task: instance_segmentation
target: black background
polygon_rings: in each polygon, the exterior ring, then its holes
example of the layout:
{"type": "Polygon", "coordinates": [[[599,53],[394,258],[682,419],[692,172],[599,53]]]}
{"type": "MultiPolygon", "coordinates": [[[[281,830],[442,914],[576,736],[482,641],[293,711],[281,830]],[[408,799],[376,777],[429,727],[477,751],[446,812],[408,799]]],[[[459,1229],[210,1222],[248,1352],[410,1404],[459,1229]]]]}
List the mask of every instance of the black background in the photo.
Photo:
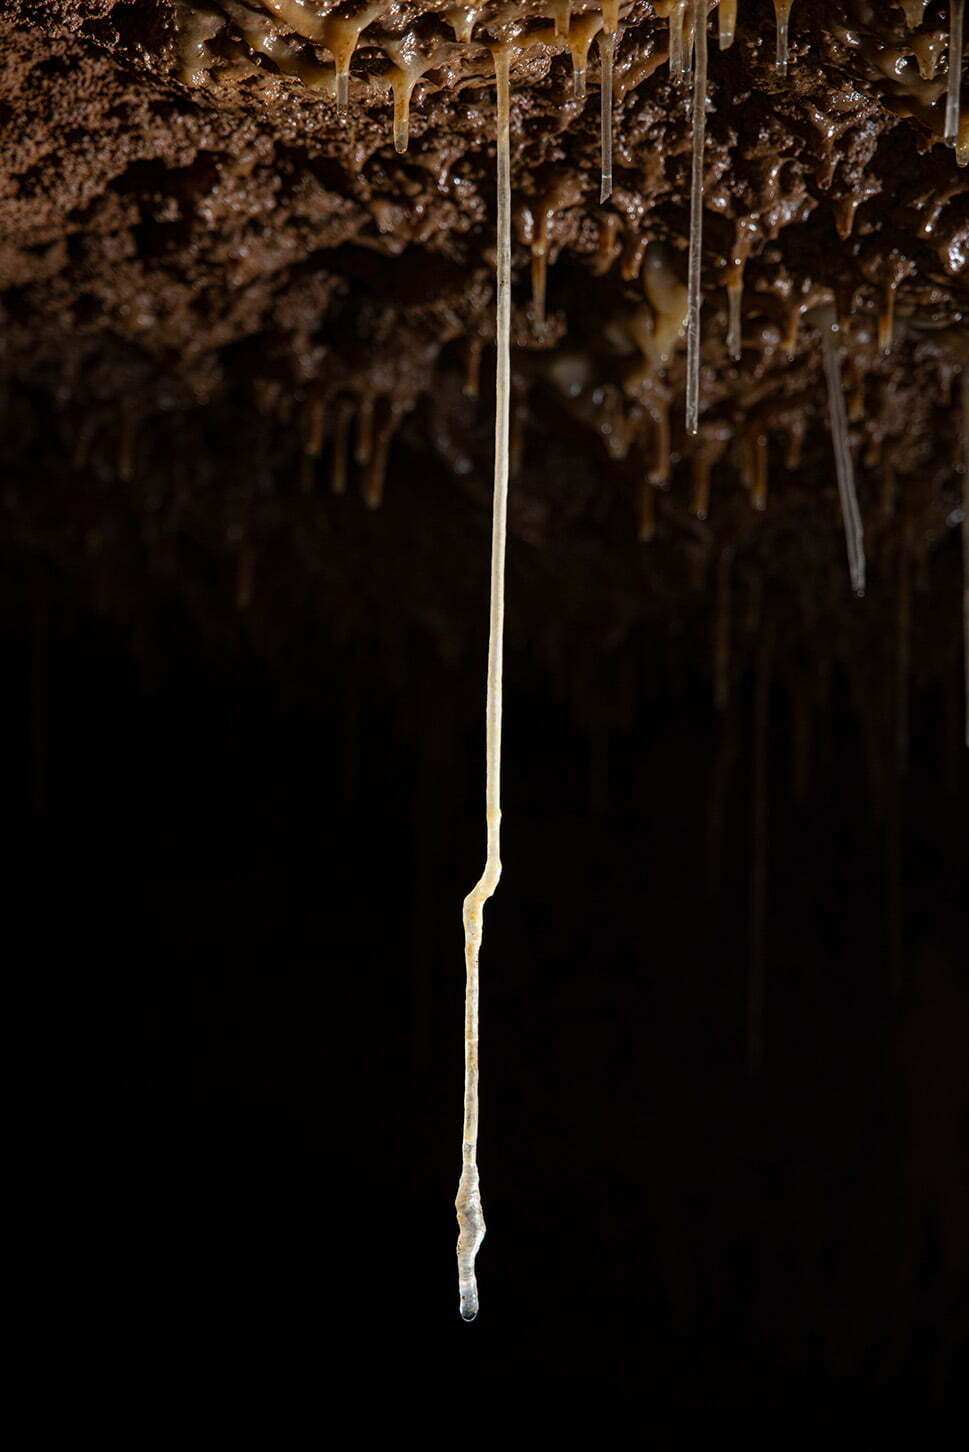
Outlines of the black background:
{"type": "MultiPolygon", "coordinates": [[[[527,1389],[567,1407],[588,1398],[644,1398],[652,1414],[918,1408],[942,1404],[965,1368],[966,1117],[966,772],[952,690],[915,695],[910,766],[880,816],[872,804],[860,731],[837,680],[812,742],[806,795],[792,786],[790,701],[779,685],[769,695],[765,1063],[752,1075],[746,1045],[752,843],[752,679],[737,679],[726,724],[699,672],[666,685],[667,643],[642,636],[631,664],[632,710],[625,729],[584,726],[526,655],[510,652],[507,674],[503,878],[484,918],[480,1167],[488,1233],[478,1261],[482,1314],[468,1327],[457,1318],[453,1201],[460,1163],[463,967],[460,903],[483,865],[483,642],[456,668],[417,638],[393,681],[362,644],[321,651],[319,679],[291,692],[245,648],[223,666],[202,655],[177,616],[155,622],[159,653],[146,663],[126,632],[62,598],[54,575],[12,573],[6,647],[13,687],[5,727],[25,873],[16,891],[30,918],[27,976],[42,1001],[29,1081],[51,1115],[38,1151],[42,1237],[56,1263],[55,1316],[108,1361],[175,1388],[283,1359],[297,1385],[371,1376],[401,1406],[465,1377],[484,1402],[527,1389]],[[727,729],[736,745],[726,787],[719,885],[711,879],[711,807],[727,729]]],[[[601,656],[602,688],[618,661],[601,656]]]]}

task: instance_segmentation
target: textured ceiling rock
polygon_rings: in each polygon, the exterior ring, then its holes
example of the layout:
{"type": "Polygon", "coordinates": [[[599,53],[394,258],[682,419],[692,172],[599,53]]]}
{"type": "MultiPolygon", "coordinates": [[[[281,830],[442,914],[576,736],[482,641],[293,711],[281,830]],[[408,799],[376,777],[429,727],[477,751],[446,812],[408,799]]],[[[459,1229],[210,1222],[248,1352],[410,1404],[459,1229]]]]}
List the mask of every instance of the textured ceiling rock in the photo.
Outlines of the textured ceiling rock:
{"type": "MultiPolygon", "coordinates": [[[[689,91],[669,76],[667,3],[624,5],[614,84],[615,188],[599,205],[599,7],[575,8],[572,37],[589,41],[587,97],[574,97],[572,45],[551,24],[560,7],[538,4],[480,7],[467,42],[468,13],[442,5],[373,6],[61,0],[0,9],[0,299],[10,417],[6,446],[15,532],[73,559],[129,532],[118,519],[195,521],[207,549],[231,555],[236,605],[253,603],[252,558],[278,558],[280,571],[333,573],[322,521],[332,504],[307,500],[320,483],[359,491],[372,508],[396,488],[408,499],[421,471],[487,506],[490,466],[489,340],[493,337],[494,111],[492,41],[513,43],[515,477],[510,528],[526,543],[597,552],[623,573],[621,585],[580,578],[568,553],[546,561],[562,600],[613,641],[648,607],[671,618],[723,555],[805,597],[799,616],[850,609],[818,340],[810,309],[832,295],[842,316],[851,437],[873,567],[872,596],[897,584],[897,552],[924,563],[957,523],[960,482],[959,370],[969,361],[969,173],[944,143],[947,5],[931,0],[915,29],[917,5],[795,0],[788,77],[776,73],[773,4],[741,0],[735,45],[719,52],[712,31],[706,153],[700,437],[691,443],[683,433],[684,348],[677,335],[689,218],[689,91]],[[349,63],[349,107],[336,106],[332,40],[372,14],[349,63]],[[392,88],[414,80],[407,150],[395,151],[392,88]],[[728,354],[728,285],[741,282],[742,353],[728,354]],[[654,531],[665,558],[636,562],[654,531]]],[[[958,608],[951,605],[957,550],[946,547],[945,563],[946,661],[958,647],[958,608]]],[[[445,593],[427,613],[458,622],[463,607],[445,593]]],[[[361,594],[354,574],[339,607],[361,594]]],[[[877,603],[863,617],[878,631],[877,603]]]]}

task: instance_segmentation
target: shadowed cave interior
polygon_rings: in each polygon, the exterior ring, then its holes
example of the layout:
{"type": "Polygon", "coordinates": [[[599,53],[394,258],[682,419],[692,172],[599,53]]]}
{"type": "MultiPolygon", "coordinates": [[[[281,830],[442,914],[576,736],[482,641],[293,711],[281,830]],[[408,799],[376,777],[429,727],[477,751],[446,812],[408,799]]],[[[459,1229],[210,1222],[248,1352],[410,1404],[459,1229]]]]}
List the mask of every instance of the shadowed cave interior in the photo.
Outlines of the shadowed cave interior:
{"type": "Polygon", "coordinates": [[[643,1398],[661,1412],[813,1408],[884,1413],[945,1406],[965,1374],[969,1225],[964,523],[969,417],[969,137],[964,106],[947,145],[949,3],[793,0],[787,76],[778,74],[774,3],[739,0],[733,45],[718,47],[724,4],[709,8],[698,434],[684,428],[691,147],[690,81],[670,71],[676,4],[620,4],[613,66],[613,195],[600,204],[601,9],[591,5],[442,6],[7,0],[0,8],[1,622],[11,688],[2,727],[18,866],[13,895],[29,919],[55,1046],[40,1098],[55,1127],[58,1187],[41,1218],[59,1244],[56,1299],[70,1327],[94,1298],[111,1309],[110,1357],[177,1390],[207,1368],[289,1352],[299,1369],[337,1324],[344,1342],[327,1375],[374,1362],[403,1405],[450,1372],[506,1387],[643,1398]],[[478,1261],[483,1313],[471,1328],[456,1318],[453,1200],[460,1155],[463,988],[461,901],[482,868],[485,694],[495,398],[495,44],[512,49],[512,394],[506,602],[502,882],[487,909],[481,964],[481,1176],[488,1230],[478,1261]],[[849,578],[817,309],[832,306],[868,573],[862,599],[849,578]]]}

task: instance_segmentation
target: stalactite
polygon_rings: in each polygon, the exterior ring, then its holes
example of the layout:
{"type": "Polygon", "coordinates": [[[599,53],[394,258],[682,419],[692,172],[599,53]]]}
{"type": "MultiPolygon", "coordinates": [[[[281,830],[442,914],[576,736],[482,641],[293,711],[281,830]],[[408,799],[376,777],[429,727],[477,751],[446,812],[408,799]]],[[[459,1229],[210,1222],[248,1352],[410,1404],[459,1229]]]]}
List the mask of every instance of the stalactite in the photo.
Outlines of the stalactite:
{"type": "Polygon", "coordinates": [[[446,13],[447,22],[451,25],[457,42],[463,44],[467,44],[471,41],[474,26],[480,12],[478,8],[467,6],[459,6],[453,8],[446,13]]]}
{"type": "Polygon", "coordinates": [[[567,37],[570,28],[572,4],[570,0],[550,0],[549,7],[553,14],[555,35],[562,37],[567,37]]]}
{"type": "Polygon", "coordinates": [[[772,629],[769,620],[762,632],[757,664],[753,716],[752,864],[750,890],[750,955],[747,1012],[747,1035],[748,1065],[753,1074],[762,1067],[764,1052],[765,960],[768,859],[768,758],[772,629]]]}
{"type": "Polygon", "coordinates": [[[714,620],[714,703],[718,713],[725,710],[729,699],[731,638],[731,583],[733,552],[728,546],[721,550],[717,563],[714,620]]]}
{"type": "Polygon", "coordinates": [[[789,426],[787,444],[784,459],[784,466],[787,471],[793,473],[800,468],[803,446],[806,433],[806,423],[802,417],[793,421],[789,426]]]}
{"type": "Polygon", "coordinates": [[[885,284],[884,300],[882,309],[878,317],[878,344],[880,352],[884,355],[888,355],[893,347],[895,303],[898,284],[892,280],[885,284]]]}
{"type": "Polygon", "coordinates": [[[509,52],[500,45],[493,50],[497,87],[497,352],[495,454],[490,617],[486,711],[486,787],[487,859],[482,876],[465,900],[463,911],[466,965],[464,1110],[461,1178],[455,1202],[459,1227],[457,1250],[461,1316],[472,1321],[479,1311],[474,1261],[485,1233],[477,1163],[478,1114],[478,963],[482,936],[484,903],[492,896],[500,876],[500,779],[502,711],[502,662],[510,395],[511,190],[510,173],[510,105],[509,52]]]}
{"type": "Polygon", "coordinates": [[[694,453],[692,460],[692,487],[691,510],[697,518],[704,520],[708,517],[709,506],[711,465],[709,455],[702,449],[694,453]]]}
{"type": "Polygon", "coordinates": [[[774,4],[776,24],[776,67],[780,75],[786,76],[788,72],[789,42],[789,18],[793,0],[774,0],[774,4]]]}
{"type": "Polygon", "coordinates": [[[342,495],[346,492],[348,472],[348,450],[349,434],[353,411],[351,399],[343,398],[338,402],[335,418],[332,448],[330,482],[331,492],[335,495],[342,495]]]}
{"type": "Polygon", "coordinates": [[[638,528],[638,537],[641,543],[650,543],[655,538],[655,502],[654,487],[648,477],[643,479],[640,489],[638,528]]]}
{"type": "Polygon", "coordinates": [[[602,15],[594,11],[571,20],[567,37],[573,66],[573,91],[575,99],[583,99],[586,94],[586,75],[588,54],[592,41],[603,27],[602,15]]]}
{"type": "Polygon", "coordinates": [[[706,0],[693,0],[696,57],[692,109],[692,162],[689,253],[687,344],[686,426],[688,434],[695,435],[698,429],[699,411],[700,317],[702,303],[701,282],[705,117],[707,82],[707,19],[706,0]]]}
{"type": "Polygon", "coordinates": [[[592,270],[596,276],[603,276],[610,270],[617,253],[617,237],[620,219],[616,213],[610,212],[603,215],[601,219],[596,252],[592,270]]]}
{"type": "Polygon", "coordinates": [[[962,521],[961,525],[963,556],[963,609],[965,700],[965,741],[969,748],[969,366],[964,366],[961,376],[961,402],[963,446],[962,475],[962,521]]]}
{"type": "MultiPolygon", "coordinates": [[[[948,71],[944,136],[946,140],[955,146],[959,140],[960,120],[960,99],[963,45],[964,15],[965,7],[964,0],[949,0],[948,71]]],[[[957,160],[964,165],[966,160],[959,156],[957,148],[957,160]]]]}
{"type": "Polygon", "coordinates": [[[241,613],[246,612],[252,605],[254,577],[255,554],[251,544],[244,535],[240,542],[237,557],[237,565],[234,595],[235,608],[241,613]]]}
{"type": "Polygon", "coordinates": [[[752,506],[761,513],[766,509],[768,485],[768,441],[765,433],[759,429],[754,432],[750,442],[752,461],[752,475],[750,485],[752,506]]]}
{"type": "Polygon", "coordinates": [[[737,0],[721,0],[718,9],[718,24],[719,46],[721,50],[728,49],[733,43],[735,36],[737,17],[737,0]]]}
{"type": "Polygon", "coordinates": [[[369,464],[373,453],[375,401],[371,395],[365,395],[361,401],[357,410],[354,452],[354,460],[357,465],[363,467],[369,464]]]}
{"type": "Polygon", "coordinates": [[[322,450],[325,426],[325,411],[323,398],[318,394],[314,394],[307,400],[303,418],[303,452],[306,457],[313,459],[318,458],[322,450]]]}
{"type": "Polygon", "coordinates": [[[851,583],[856,595],[863,596],[865,588],[865,559],[862,522],[855,489],[844,394],[842,383],[839,344],[841,330],[833,304],[828,304],[818,310],[817,319],[821,335],[824,367],[826,378],[830,427],[834,449],[839,492],[844,525],[851,583]]]}
{"type": "Polygon", "coordinates": [[[676,83],[682,82],[684,71],[684,24],[688,0],[672,0],[668,16],[669,34],[669,67],[671,79],[676,83]]]}
{"type": "Polygon", "coordinates": [[[123,408],[121,414],[121,421],[118,444],[117,469],[119,479],[125,483],[131,483],[134,478],[134,460],[135,418],[130,408],[123,408]]]}
{"type": "Polygon", "coordinates": [[[665,367],[681,334],[688,311],[689,295],[676,274],[670,249],[659,243],[651,243],[646,250],[643,263],[643,286],[653,312],[652,333],[640,341],[640,346],[654,368],[665,367]]]}
{"type": "Polygon", "coordinates": [[[616,37],[615,33],[604,32],[599,35],[599,45],[601,72],[601,167],[600,204],[606,203],[612,193],[613,182],[612,171],[612,154],[613,150],[612,123],[613,66],[616,37]]]}
{"type": "Polygon", "coordinates": [[[43,812],[47,804],[48,754],[50,731],[50,612],[46,596],[38,587],[33,610],[33,623],[30,664],[31,768],[31,805],[35,813],[43,812]]]}

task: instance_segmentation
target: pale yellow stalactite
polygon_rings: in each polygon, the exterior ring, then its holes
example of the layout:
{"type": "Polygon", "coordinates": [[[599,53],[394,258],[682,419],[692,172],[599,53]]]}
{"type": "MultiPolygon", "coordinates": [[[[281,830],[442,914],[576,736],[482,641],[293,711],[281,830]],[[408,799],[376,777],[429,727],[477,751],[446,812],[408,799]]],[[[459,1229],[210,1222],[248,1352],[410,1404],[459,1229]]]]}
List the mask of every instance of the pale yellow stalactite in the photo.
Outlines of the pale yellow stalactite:
{"type": "Polygon", "coordinates": [[[234,599],[236,609],[241,612],[247,611],[251,606],[253,595],[255,556],[253,548],[244,535],[240,542],[238,555],[234,599]]]}
{"type": "Polygon", "coordinates": [[[702,305],[701,280],[705,119],[707,84],[707,13],[706,0],[693,0],[696,59],[695,63],[692,114],[692,159],[688,286],[686,424],[687,433],[693,435],[697,433],[699,417],[700,314],[702,305]]]}
{"type": "Polygon", "coordinates": [[[894,282],[889,282],[885,284],[884,303],[878,318],[878,343],[880,352],[884,355],[890,354],[893,345],[895,302],[898,284],[894,282]]]}
{"type": "MultiPolygon", "coordinates": [[[[316,15],[315,21],[320,30],[319,37],[334,57],[335,67],[335,89],[337,105],[343,110],[347,105],[349,97],[349,69],[351,60],[362,32],[385,8],[381,0],[376,0],[355,15],[347,17],[331,15],[322,20],[316,15]]],[[[313,36],[313,32],[300,25],[301,33],[313,36]]]]}
{"type": "Polygon", "coordinates": [[[393,435],[395,421],[392,415],[377,433],[371,459],[362,484],[362,496],[367,509],[377,510],[382,502],[390,446],[393,435]]]}
{"type": "Polygon", "coordinates": [[[716,709],[720,712],[725,710],[729,697],[731,632],[731,575],[733,555],[730,547],[724,547],[719,556],[717,570],[714,628],[714,699],[716,709]]]}
{"type": "MultiPolygon", "coordinates": [[[[280,35],[272,21],[233,0],[225,0],[221,7],[227,16],[238,28],[250,48],[272,60],[282,74],[296,77],[309,88],[326,95],[334,95],[334,79],[330,70],[302,57],[291,40],[280,35]]],[[[285,23],[289,23],[279,7],[274,7],[285,23]]]]}
{"type": "Polygon", "coordinates": [[[602,14],[591,12],[572,20],[568,34],[568,40],[573,68],[573,88],[575,99],[584,99],[586,92],[586,75],[588,54],[592,41],[603,27],[602,14]]]}
{"type": "Polygon", "coordinates": [[[510,376],[511,200],[510,165],[510,105],[509,52],[503,47],[495,47],[493,54],[497,84],[497,348],[495,462],[492,543],[490,619],[486,711],[486,793],[487,857],[482,877],[465,900],[463,911],[466,965],[464,1110],[461,1177],[455,1203],[459,1227],[457,1250],[461,1316],[472,1321],[479,1311],[474,1261],[485,1233],[477,1161],[478,1117],[478,967],[485,902],[492,896],[500,876],[500,781],[502,713],[502,660],[504,605],[504,574],[509,450],[510,376]]]}
{"type": "Polygon", "coordinates": [[[963,44],[964,14],[964,0],[950,0],[949,9],[948,71],[945,126],[944,133],[946,140],[956,146],[958,164],[965,164],[966,160],[962,147],[958,145],[960,138],[960,98],[963,44]]]}
{"type": "Polygon", "coordinates": [[[863,596],[865,589],[865,558],[862,523],[855,488],[848,430],[848,425],[841,371],[840,349],[841,331],[834,305],[828,304],[817,310],[817,324],[821,333],[823,360],[827,386],[829,417],[847,548],[851,584],[856,595],[863,596]]]}
{"type": "Polygon", "coordinates": [[[800,467],[802,453],[806,432],[806,423],[802,417],[789,425],[784,461],[784,467],[789,472],[796,472],[800,467]]]}
{"type": "Polygon", "coordinates": [[[126,408],[122,410],[118,449],[117,468],[119,478],[126,483],[131,483],[134,478],[134,471],[135,419],[130,409],[126,408]]]}
{"type": "Polygon", "coordinates": [[[721,0],[718,9],[718,25],[719,47],[722,50],[728,49],[733,43],[735,36],[737,17],[737,0],[721,0]]]}
{"type": "Polygon", "coordinates": [[[601,217],[598,243],[592,270],[596,276],[605,275],[611,268],[617,253],[617,240],[620,220],[617,214],[610,212],[601,217]]]}
{"type": "Polygon", "coordinates": [[[208,72],[214,62],[213,53],[208,44],[224,27],[224,18],[220,15],[195,10],[179,2],[176,6],[177,35],[178,75],[184,84],[195,87],[204,87],[208,81],[208,72]]]}
{"type": "Polygon", "coordinates": [[[323,398],[316,395],[307,400],[304,415],[303,453],[308,457],[316,458],[321,454],[325,425],[325,411],[323,398]]]}
{"type": "Polygon", "coordinates": [[[683,82],[689,82],[693,68],[695,32],[696,28],[696,17],[695,8],[692,3],[688,3],[684,21],[683,58],[683,82]]]}
{"type": "Polygon", "coordinates": [[[643,264],[643,280],[645,293],[653,311],[652,332],[646,337],[635,339],[654,367],[665,367],[682,332],[687,315],[689,298],[688,291],[679,280],[673,267],[671,254],[663,244],[653,243],[646,248],[643,264]]]}
{"type": "Polygon", "coordinates": [[[354,457],[355,463],[362,467],[368,465],[372,457],[374,433],[374,415],[375,405],[373,397],[368,395],[362,399],[357,412],[354,457]]]}
{"type": "Polygon", "coordinates": [[[571,0],[550,0],[549,8],[553,16],[555,35],[565,37],[569,34],[571,19],[571,11],[572,7],[571,0]]]}
{"type": "Polygon", "coordinates": [[[776,27],[776,68],[781,76],[786,76],[788,72],[789,44],[789,21],[793,0],[774,0],[776,27]]]}
{"type": "Polygon", "coordinates": [[[606,202],[612,194],[612,154],[613,150],[612,125],[613,69],[616,36],[614,32],[604,32],[599,35],[599,46],[601,73],[601,167],[600,204],[606,202]]]}
{"type": "Polygon", "coordinates": [[[709,457],[705,451],[701,450],[692,455],[692,487],[691,508],[694,515],[701,520],[708,518],[709,507],[711,466],[709,457]]]}
{"type": "Polygon", "coordinates": [[[345,398],[340,400],[337,406],[335,418],[331,462],[330,485],[333,495],[341,495],[346,492],[348,471],[348,440],[353,411],[353,406],[349,399],[345,398]]]}
{"type": "Polygon", "coordinates": [[[836,234],[843,240],[847,239],[852,233],[857,209],[863,198],[854,196],[836,199],[832,204],[835,217],[836,234]]]}
{"type": "Polygon", "coordinates": [[[766,434],[758,431],[750,441],[752,469],[751,488],[751,502],[754,508],[760,512],[766,510],[768,485],[768,443],[766,434]]]}
{"type": "Polygon", "coordinates": [[[406,152],[409,140],[409,115],[410,101],[417,74],[394,66],[389,75],[389,81],[392,93],[394,110],[393,130],[394,148],[400,155],[406,152]]]}

